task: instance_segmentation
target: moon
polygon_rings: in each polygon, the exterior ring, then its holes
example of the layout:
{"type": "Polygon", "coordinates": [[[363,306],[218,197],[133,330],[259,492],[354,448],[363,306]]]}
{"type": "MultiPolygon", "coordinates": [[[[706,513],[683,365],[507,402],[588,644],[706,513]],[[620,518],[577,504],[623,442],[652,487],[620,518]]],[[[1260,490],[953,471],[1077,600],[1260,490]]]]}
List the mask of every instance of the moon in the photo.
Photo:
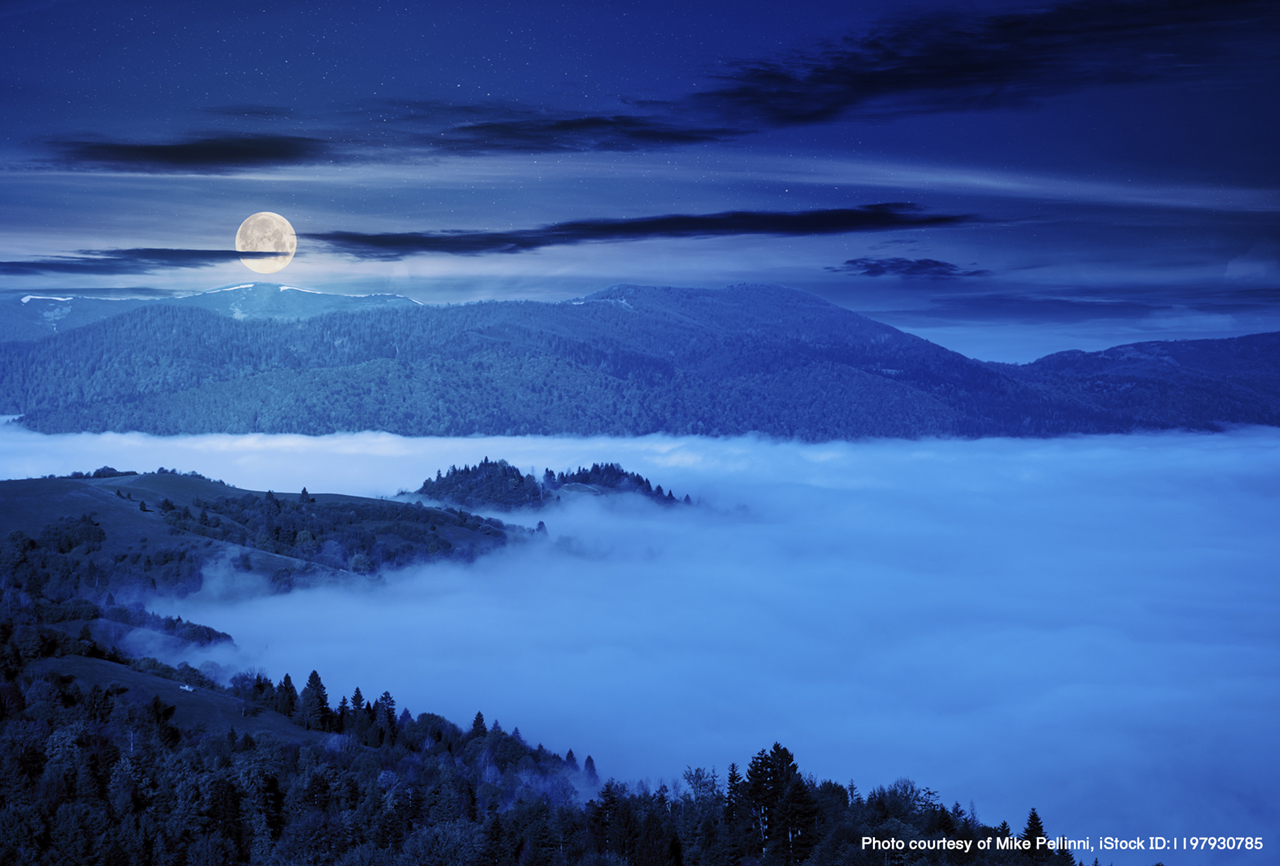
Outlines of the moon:
{"type": "Polygon", "coordinates": [[[277,256],[256,258],[241,258],[242,263],[255,272],[266,274],[278,272],[288,265],[294,256],[297,244],[294,229],[284,217],[272,212],[259,212],[250,216],[242,222],[236,234],[236,250],[240,252],[279,252],[277,256]]]}

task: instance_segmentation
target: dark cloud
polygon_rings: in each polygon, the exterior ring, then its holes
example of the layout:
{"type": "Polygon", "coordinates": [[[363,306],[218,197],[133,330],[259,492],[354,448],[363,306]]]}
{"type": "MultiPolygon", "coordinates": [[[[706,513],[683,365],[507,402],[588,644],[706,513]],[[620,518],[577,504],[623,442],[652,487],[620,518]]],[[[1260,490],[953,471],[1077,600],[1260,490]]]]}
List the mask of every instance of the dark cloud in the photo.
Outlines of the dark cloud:
{"type": "MultiPolygon", "coordinates": [[[[493,101],[454,104],[423,100],[379,100],[347,110],[336,128],[296,135],[204,132],[176,141],[57,140],[50,143],[58,165],[116,171],[217,173],[252,168],[345,161],[401,159],[407,154],[464,154],[650,150],[732,140],[766,127],[1009,106],[1098,85],[1192,76],[1202,80],[1227,63],[1247,63],[1250,48],[1280,34],[1280,8],[1270,0],[1078,0],[1043,9],[991,15],[948,13],[904,18],[820,49],[736,62],[696,93],[664,101],[628,99],[625,111],[572,112],[493,101]]],[[[290,108],[256,103],[204,108],[204,112],[257,124],[296,116],[290,108]]]]}
{"type": "Polygon", "coordinates": [[[820,52],[800,52],[775,60],[746,60],[720,78],[723,86],[689,99],[704,110],[743,121],[778,126],[824,122],[852,116],[874,117],[1004,107],[1093,86],[1171,78],[1207,78],[1217,66],[1233,62],[1247,45],[1266,46],[1280,30],[1280,7],[1270,0],[1080,0],[1042,9],[984,16],[946,13],[901,20],[860,36],[850,36],[820,52]]]}
{"type": "Polygon", "coordinates": [[[622,151],[652,149],[725,140],[742,135],[744,131],[721,127],[695,127],[657,118],[632,115],[591,115],[525,120],[505,120],[470,123],[452,126],[424,140],[433,149],[461,153],[587,151],[622,151]]]}
{"type": "Polygon", "coordinates": [[[139,249],[85,250],[74,256],[61,256],[21,261],[0,261],[0,276],[28,276],[48,274],[100,275],[115,275],[149,273],[159,270],[177,268],[198,268],[246,258],[267,258],[279,256],[279,252],[242,252],[231,250],[139,249]]]}
{"type": "Polygon", "coordinates": [[[386,100],[369,110],[352,114],[363,123],[390,121],[391,128],[400,130],[404,146],[453,153],[623,151],[652,149],[727,140],[746,133],[744,129],[691,123],[689,118],[676,118],[659,114],[614,113],[580,114],[494,101],[472,104],[451,104],[428,100],[386,100]]]}
{"type": "Polygon", "coordinates": [[[911,277],[922,277],[934,279],[985,276],[991,273],[986,270],[973,270],[965,271],[955,264],[932,259],[911,259],[895,257],[893,258],[861,258],[849,260],[837,267],[826,267],[827,271],[849,273],[860,276],[875,277],[889,275],[911,277]]]}
{"type": "MultiPolygon", "coordinates": [[[[460,154],[622,151],[654,149],[727,140],[745,132],[725,127],[692,126],[661,118],[627,114],[599,115],[551,115],[547,112],[513,112],[501,106],[454,106],[433,111],[408,113],[383,126],[380,120],[376,137],[360,130],[370,126],[361,119],[370,112],[354,112],[347,120],[357,131],[324,137],[262,134],[206,135],[169,143],[93,141],[52,141],[58,165],[90,169],[160,173],[187,172],[215,173],[256,168],[304,164],[396,159],[415,152],[460,154]]],[[[211,110],[223,115],[254,120],[275,119],[285,110],[256,105],[211,110]]]]}
{"type": "Polygon", "coordinates": [[[240,169],[334,161],[336,157],[333,143],[304,136],[257,134],[236,134],[200,137],[173,143],[135,143],[100,141],[57,141],[52,143],[62,163],[78,167],[161,173],[178,172],[196,172],[215,173],[240,169]]]}
{"type": "Polygon", "coordinates": [[[304,235],[309,239],[325,243],[337,251],[362,259],[397,260],[409,255],[434,252],[461,255],[522,252],[548,246],[568,245],[592,241],[622,241],[655,238],[686,238],[757,234],[797,236],[952,225],[973,221],[972,216],[923,214],[912,204],[888,203],[851,208],[789,212],[737,211],[706,215],[668,215],[642,218],[587,220],[558,223],[534,229],[497,232],[475,231],[364,234],[352,232],[330,232],[304,235]]]}

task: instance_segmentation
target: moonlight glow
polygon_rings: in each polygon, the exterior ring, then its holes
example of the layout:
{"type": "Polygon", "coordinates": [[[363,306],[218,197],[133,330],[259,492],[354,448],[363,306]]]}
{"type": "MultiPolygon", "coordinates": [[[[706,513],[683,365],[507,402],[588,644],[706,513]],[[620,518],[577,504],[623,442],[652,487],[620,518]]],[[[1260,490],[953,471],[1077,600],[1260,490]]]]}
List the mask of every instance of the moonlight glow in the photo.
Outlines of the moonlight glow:
{"type": "Polygon", "coordinates": [[[270,212],[258,212],[243,221],[236,234],[236,250],[240,252],[279,252],[278,256],[258,258],[241,258],[242,263],[253,271],[265,274],[278,272],[288,265],[296,252],[297,241],[293,227],[283,216],[270,212]]]}

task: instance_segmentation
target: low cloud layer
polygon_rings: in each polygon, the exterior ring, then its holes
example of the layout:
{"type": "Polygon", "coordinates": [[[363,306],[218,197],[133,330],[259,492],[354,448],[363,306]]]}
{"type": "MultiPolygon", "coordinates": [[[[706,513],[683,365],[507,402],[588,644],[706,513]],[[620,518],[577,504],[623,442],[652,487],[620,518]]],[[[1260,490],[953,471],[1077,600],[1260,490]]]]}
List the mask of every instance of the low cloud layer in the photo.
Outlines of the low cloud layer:
{"type": "Polygon", "coordinates": [[[553,224],[534,229],[507,231],[459,231],[388,233],[329,232],[304,235],[307,239],[324,243],[337,252],[363,259],[391,261],[419,253],[444,253],[463,255],[524,252],[544,247],[569,245],[594,241],[625,241],[658,238],[697,238],[750,235],[801,236],[956,225],[973,221],[974,217],[963,215],[929,214],[908,203],[884,203],[858,207],[790,212],[739,211],[701,215],[674,214],[643,218],[580,220],[553,224]]]}
{"type": "Polygon", "coordinates": [[[868,788],[907,775],[951,800],[974,800],[985,822],[1019,824],[1034,805],[1054,835],[1259,834],[1279,819],[1270,791],[1280,758],[1271,729],[1279,706],[1273,686],[1280,650],[1274,627],[1280,596],[1271,577],[1280,549],[1272,516],[1280,479],[1280,434],[1273,430],[1017,441],[785,444],[752,439],[406,439],[378,434],[320,437],[41,436],[0,428],[0,472],[12,476],[110,465],[143,469],[156,462],[217,476],[243,486],[392,494],[449,465],[503,456],[526,470],[612,460],[701,501],[695,509],[663,509],[629,498],[582,498],[524,521],[546,520],[552,540],[479,560],[389,575],[387,586],[228,601],[225,588],[175,604],[171,612],[233,633],[243,654],[235,663],[303,677],[316,667],[332,696],[389,689],[400,705],[466,722],[478,710],[556,751],[592,754],[606,775],[671,779],[689,765],[728,766],[779,740],[794,751],[803,770],[868,788]]]}

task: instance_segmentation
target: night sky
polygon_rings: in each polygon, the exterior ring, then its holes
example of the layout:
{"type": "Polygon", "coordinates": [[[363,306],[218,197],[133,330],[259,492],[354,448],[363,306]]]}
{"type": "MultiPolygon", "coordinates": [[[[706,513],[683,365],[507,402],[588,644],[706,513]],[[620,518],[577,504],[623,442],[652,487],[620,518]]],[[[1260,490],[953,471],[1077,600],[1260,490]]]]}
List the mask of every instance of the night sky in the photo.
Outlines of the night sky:
{"type": "Polygon", "coordinates": [[[446,4],[43,2],[17,0],[0,8],[0,293],[135,296],[191,293],[260,279],[229,254],[239,222],[255,211],[278,211],[299,231],[298,256],[276,281],[335,293],[397,292],[427,303],[576,297],[619,283],[720,287],[749,281],[793,285],[978,358],[1022,361],[1065,348],[1095,349],[1136,340],[1238,335],[1280,329],[1280,99],[1280,7],[1270,0],[852,3],[595,2],[446,4]]]}

